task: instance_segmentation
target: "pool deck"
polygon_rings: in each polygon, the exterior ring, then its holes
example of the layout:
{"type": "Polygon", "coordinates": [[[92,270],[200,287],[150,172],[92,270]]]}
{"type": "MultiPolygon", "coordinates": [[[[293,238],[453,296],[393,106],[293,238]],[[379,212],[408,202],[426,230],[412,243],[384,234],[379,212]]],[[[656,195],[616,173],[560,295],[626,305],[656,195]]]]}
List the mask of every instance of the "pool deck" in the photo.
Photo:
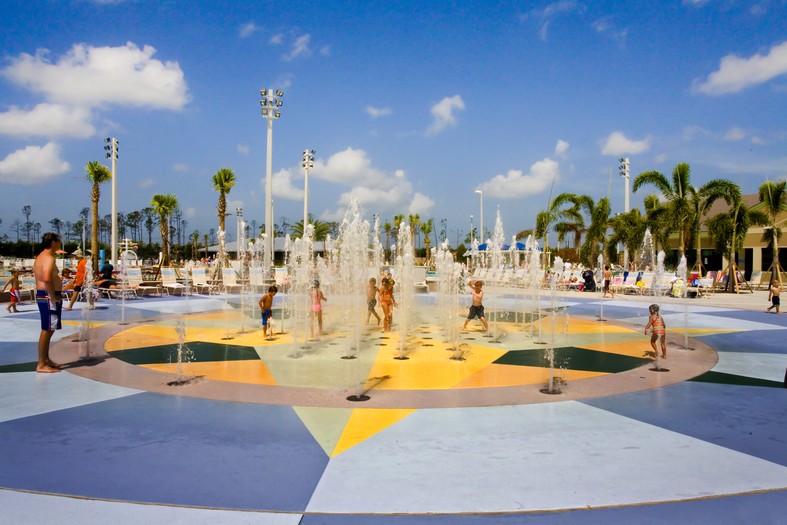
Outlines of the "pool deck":
{"type": "MultiPolygon", "coordinates": [[[[366,524],[401,525],[440,524],[783,523],[787,501],[787,392],[785,388],[787,315],[766,314],[767,292],[748,293],[715,295],[691,300],[629,296],[604,300],[596,293],[567,292],[558,294],[571,320],[605,318],[617,326],[643,329],[650,302],[659,302],[670,336],[669,373],[652,372],[649,364],[620,375],[649,384],[585,396],[569,379],[565,394],[546,396],[534,384],[506,397],[445,387],[429,393],[436,401],[423,402],[417,390],[405,402],[392,391],[372,395],[371,404],[351,406],[344,402],[322,402],[325,390],[309,391],[207,381],[166,390],[159,385],[164,373],[107,359],[79,361],[59,374],[37,374],[31,370],[40,329],[35,305],[27,301],[16,315],[0,311],[4,337],[0,349],[0,504],[10,523],[242,523],[324,525],[366,524]],[[678,347],[686,332],[695,348],[709,349],[711,361],[697,366],[699,352],[678,347]]],[[[125,302],[122,319],[137,328],[198,312],[227,310],[221,296],[147,298],[125,302]]],[[[104,346],[113,333],[122,333],[120,301],[103,299],[91,314],[97,325],[91,344],[104,346]]],[[[82,314],[78,308],[64,315],[65,327],[54,336],[53,356],[73,358],[82,314]]],[[[516,303],[521,291],[489,289],[485,300],[488,313],[498,299],[516,303]]]]}

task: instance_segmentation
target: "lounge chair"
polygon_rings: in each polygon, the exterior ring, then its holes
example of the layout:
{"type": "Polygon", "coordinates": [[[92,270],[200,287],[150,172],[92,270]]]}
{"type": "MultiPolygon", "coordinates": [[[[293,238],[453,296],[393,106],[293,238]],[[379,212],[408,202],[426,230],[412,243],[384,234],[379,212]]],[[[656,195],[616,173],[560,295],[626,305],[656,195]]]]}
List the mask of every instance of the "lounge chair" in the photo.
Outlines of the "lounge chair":
{"type": "Polygon", "coordinates": [[[191,275],[192,285],[198,293],[217,294],[219,293],[219,286],[208,281],[206,270],[204,267],[193,267],[191,270],[191,275]]]}
{"type": "Polygon", "coordinates": [[[162,288],[168,293],[174,295],[182,295],[190,293],[190,288],[188,285],[178,282],[175,268],[171,267],[161,267],[162,288]]]}

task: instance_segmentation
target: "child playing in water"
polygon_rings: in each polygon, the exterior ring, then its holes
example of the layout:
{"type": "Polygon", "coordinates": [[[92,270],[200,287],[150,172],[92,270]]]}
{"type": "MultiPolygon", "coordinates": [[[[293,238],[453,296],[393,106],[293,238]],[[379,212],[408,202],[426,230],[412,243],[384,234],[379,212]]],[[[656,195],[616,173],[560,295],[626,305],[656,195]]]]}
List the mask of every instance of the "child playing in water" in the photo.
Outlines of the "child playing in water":
{"type": "Polygon", "coordinates": [[[6,282],[2,290],[4,292],[10,285],[10,301],[7,307],[7,312],[18,312],[17,305],[20,299],[19,290],[20,285],[19,278],[19,270],[13,269],[9,278],[6,282]]]}
{"type": "Polygon", "coordinates": [[[484,308],[482,303],[483,297],[483,281],[476,281],[470,280],[468,284],[472,291],[472,300],[468,315],[463,326],[463,330],[465,329],[469,321],[476,317],[480,319],[485,331],[488,331],[488,325],[484,315],[484,308]]]}
{"type": "Polygon", "coordinates": [[[367,298],[368,310],[366,323],[368,323],[372,315],[377,319],[378,327],[381,320],[380,316],[376,313],[375,307],[377,303],[376,296],[378,291],[376,285],[376,278],[372,277],[369,281],[367,288],[367,298]]]}
{"type": "Polygon", "coordinates": [[[604,265],[603,278],[604,283],[603,294],[604,299],[609,292],[614,300],[614,291],[610,288],[612,276],[609,265],[604,265]]]}
{"type": "Polygon", "coordinates": [[[312,303],[310,316],[312,320],[310,327],[310,331],[311,337],[314,337],[314,320],[316,316],[318,324],[319,335],[323,335],[322,303],[322,301],[328,301],[321,290],[319,281],[315,280],[313,283],[312,292],[312,303]]]}
{"type": "Polygon", "coordinates": [[[393,283],[387,277],[382,279],[379,291],[380,302],[383,312],[383,331],[386,332],[390,331],[392,324],[392,319],[393,307],[397,305],[393,293],[393,283]]]}
{"type": "Polygon", "coordinates": [[[768,300],[772,302],[771,306],[767,308],[768,313],[775,307],[775,313],[778,314],[780,313],[780,285],[778,280],[772,280],[771,283],[768,300]]]}
{"type": "Polygon", "coordinates": [[[657,340],[660,341],[661,350],[662,354],[662,358],[666,359],[666,346],[665,342],[666,326],[664,321],[659,313],[660,307],[656,304],[652,304],[649,308],[650,316],[648,322],[645,327],[644,332],[647,336],[648,328],[652,328],[651,345],[657,358],[658,355],[657,340]]]}
{"type": "MultiPolygon", "coordinates": [[[[278,290],[276,286],[270,286],[267,293],[263,295],[259,302],[259,307],[261,311],[262,319],[263,334],[264,338],[267,338],[268,334],[269,319],[272,317],[272,301],[278,290]]],[[[270,335],[273,336],[273,330],[271,326],[271,331],[270,335]]]]}

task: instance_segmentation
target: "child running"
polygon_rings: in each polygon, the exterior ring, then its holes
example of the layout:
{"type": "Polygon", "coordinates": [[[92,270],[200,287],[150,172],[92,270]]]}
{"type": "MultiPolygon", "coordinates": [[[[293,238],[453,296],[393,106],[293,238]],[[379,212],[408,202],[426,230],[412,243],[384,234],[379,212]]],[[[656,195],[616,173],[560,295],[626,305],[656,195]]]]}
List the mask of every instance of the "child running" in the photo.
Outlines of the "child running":
{"type": "Polygon", "coordinates": [[[379,294],[380,302],[383,312],[383,331],[387,332],[391,330],[393,317],[393,309],[396,305],[393,290],[393,284],[387,277],[382,279],[379,294]]]}
{"type": "Polygon", "coordinates": [[[613,300],[614,298],[614,291],[610,288],[612,276],[609,265],[604,265],[603,278],[604,284],[603,293],[603,297],[606,298],[607,294],[610,293],[613,300]]]}
{"type": "Polygon", "coordinates": [[[778,280],[772,280],[771,283],[768,300],[772,302],[771,306],[767,308],[768,313],[775,308],[775,313],[778,314],[780,313],[780,285],[778,280]]]}
{"type": "Polygon", "coordinates": [[[656,304],[652,304],[649,308],[650,316],[647,324],[645,327],[644,332],[647,336],[648,329],[652,327],[651,345],[654,351],[655,356],[658,356],[657,340],[660,341],[661,350],[663,359],[666,359],[666,345],[665,343],[666,327],[664,320],[659,313],[660,307],[656,304]]]}
{"type": "Polygon", "coordinates": [[[322,303],[322,301],[327,301],[327,300],[320,288],[320,284],[318,280],[314,280],[312,290],[312,304],[310,318],[311,316],[310,331],[311,337],[314,337],[314,320],[316,316],[318,324],[318,335],[323,335],[322,303]]]}
{"type": "Polygon", "coordinates": [[[19,276],[19,270],[13,269],[9,278],[6,282],[2,290],[4,292],[10,285],[10,301],[7,307],[7,312],[18,312],[17,305],[20,299],[19,290],[20,285],[19,276]]]}
{"type": "Polygon", "coordinates": [[[468,284],[472,291],[472,300],[468,315],[463,326],[463,330],[465,330],[469,321],[477,317],[480,319],[485,331],[488,331],[488,325],[484,315],[484,307],[482,303],[483,297],[483,281],[476,281],[470,280],[468,284]]]}
{"type": "MultiPolygon", "coordinates": [[[[263,332],[264,339],[268,337],[268,332],[269,320],[272,315],[272,301],[278,290],[276,286],[269,286],[267,293],[263,295],[259,302],[259,307],[261,311],[263,332]]],[[[270,336],[273,337],[273,330],[271,326],[271,331],[270,336]]]]}
{"type": "Polygon", "coordinates": [[[368,323],[372,315],[377,319],[377,324],[379,327],[381,320],[380,316],[377,313],[375,309],[377,303],[376,296],[378,292],[376,285],[376,278],[372,277],[369,281],[367,288],[367,298],[368,310],[366,323],[368,323]]]}

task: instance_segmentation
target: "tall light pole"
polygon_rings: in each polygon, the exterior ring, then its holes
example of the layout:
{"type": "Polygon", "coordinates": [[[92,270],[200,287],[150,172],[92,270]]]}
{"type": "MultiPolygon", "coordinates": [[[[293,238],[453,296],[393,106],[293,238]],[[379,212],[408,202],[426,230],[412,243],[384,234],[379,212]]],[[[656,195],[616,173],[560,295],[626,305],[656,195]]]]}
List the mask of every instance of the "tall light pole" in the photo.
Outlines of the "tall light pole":
{"type": "Polygon", "coordinates": [[[236,210],[236,260],[240,260],[241,246],[240,247],[241,239],[241,230],[243,218],[243,209],[239,207],[236,210]]]}
{"type": "Polygon", "coordinates": [[[265,229],[266,233],[265,252],[265,261],[266,265],[269,269],[273,269],[274,255],[274,241],[275,237],[273,215],[272,184],[272,123],[274,119],[280,118],[281,114],[278,109],[284,103],[279,99],[284,95],[281,90],[263,89],[259,91],[262,98],[259,103],[262,107],[261,112],[263,118],[267,119],[267,148],[266,171],[266,179],[265,192],[266,196],[265,209],[265,229]]]}
{"type": "MultiPolygon", "coordinates": [[[[630,167],[629,158],[620,158],[619,161],[620,162],[619,169],[620,176],[624,178],[625,191],[624,194],[624,209],[625,213],[629,213],[630,209],[629,191],[630,167]]],[[[624,243],[624,262],[623,260],[624,272],[628,271],[629,259],[628,245],[624,243]]]]}
{"type": "Polygon", "coordinates": [[[115,138],[108,137],[104,139],[106,144],[104,148],[106,152],[106,158],[111,159],[111,169],[112,183],[111,188],[112,192],[111,205],[111,265],[117,266],[118,248],[117,240],[118,238],[117,213],[117,174],[116,167],[118,155],[118,149],[119,141],[115,138]]]}
{"type": "Polygon", "coordinates": [[[475,190],[475,194],[476,193],[480,195],[480,215],[479,219],[480,239],[480,243],[482,244],[485,242],[484,237],[484,228],[483,205],[483,194],[482,190],[475,190]]]}
{"type": "Polygon", "coordinates": [[[307,226],[309,222],[308,217],[308,198],[309,194],[308,185],[309,170],[314,167],[314,156],[317,151],[308,149],[303,151],[302,167],[304,170],[305,175],[304,192],[304,215],[302,229],[302,235],[305,235],[307,226]]]}

